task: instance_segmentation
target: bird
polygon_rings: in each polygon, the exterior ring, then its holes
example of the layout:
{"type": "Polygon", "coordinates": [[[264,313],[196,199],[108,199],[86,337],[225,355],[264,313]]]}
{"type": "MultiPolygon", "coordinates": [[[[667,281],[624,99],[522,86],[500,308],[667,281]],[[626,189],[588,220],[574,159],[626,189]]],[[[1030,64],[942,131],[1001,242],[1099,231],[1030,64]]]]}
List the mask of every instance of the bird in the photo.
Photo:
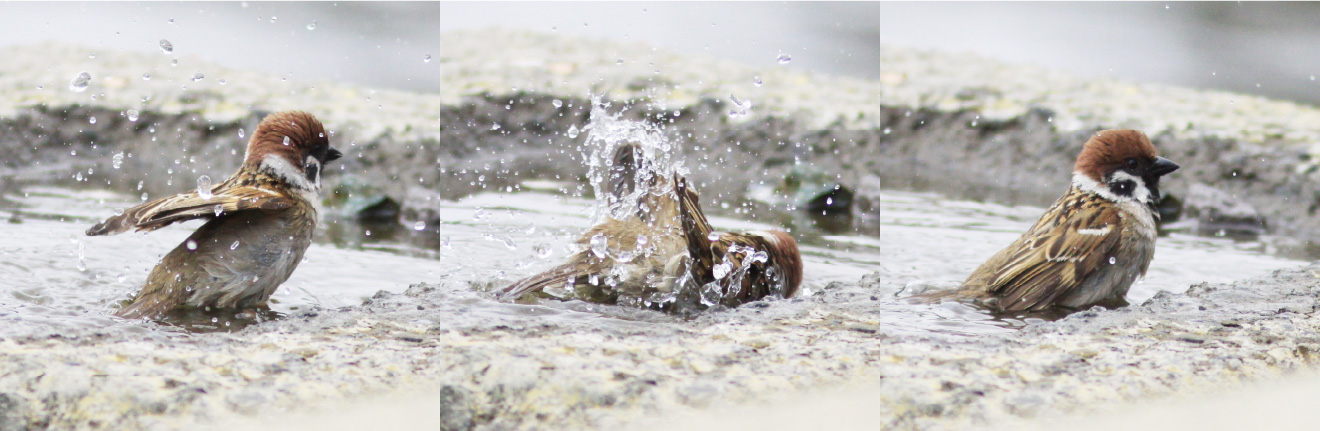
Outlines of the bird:
{"type": "Polygon", "coordinates": [[[1159,155],[1146,135],[1138,130],[1101,130],[1086,141],[1074,164],[1071,186],[1028,231],[1010,245],[994,255],[972,272],[955,294],[976,299],[999,313],[1025,313],[1076,310],[1098,305],[1126,306],[1124,297],[1134,281],[1144,276],[1154,255],[1159,215],[1156,207],[1161,197],[1158,180],[1180,168],[1177,164],[1159,155]]]}
{"type": "Polygon", "coordinates": [[[254,310],[266,307],[266,302],[280,284],[287,280],[299,264],[310,244],[318,219],[322,173],[326,164],[343,156],[330,145],[324,126],[311,114],[300,111],[286,111],[267,115],[252,134],[241,167],[226,180],[213,186],[200,184],[196,190],[155,200],[130,208],[95,225],[86,231],[87,236],[113,235],[131,230],[149,232],[183,220],[204,219],[205,223],[159,261],[131,302],[119,309],[114,315],[125,318],[160,318],[174,311],[225,309],[254,310]]]}
{"type": "Polygon", "coordinates": [[[796,241],[783,231],[763,231],[740,233],[718,232],[711,228],[699,204],[699,197],[684,176],[658,174],[635,143],[619,146],[614,154],[610,177],[603,188],[610,202],[621,206],[580,236],[575,242],[582,250],[569,258],[567,262],[511,284],[501,291],[500,298],[512,300],[549,288],[563,288],[569,296],[597,303],[620,304],[680,313],[701,310],[719,305],[730,307],[771,296],[787,298],[795,294],[802,281],[802,262],[796,241]]]}

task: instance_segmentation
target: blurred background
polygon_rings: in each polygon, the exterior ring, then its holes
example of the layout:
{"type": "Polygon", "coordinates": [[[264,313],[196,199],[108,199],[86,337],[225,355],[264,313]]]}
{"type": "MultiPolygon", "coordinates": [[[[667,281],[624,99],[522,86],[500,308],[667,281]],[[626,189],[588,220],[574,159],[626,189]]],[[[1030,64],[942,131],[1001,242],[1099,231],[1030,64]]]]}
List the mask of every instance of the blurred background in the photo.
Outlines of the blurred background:
{"type": "Polygon", "coordinates": [[[161,53],[160,40],[169,40],[177,57],[191,56],[232,68],[262,71],[300,81],[332,81],[415,91],[436,91],[440,77],[425,59],[438,53],[440,5],[436,2],[131,2],[30,3],[0,2],[0,47],[51,41],[87,46],[90,53],[123,50],[161,53]]]}
{"type": "Polygon", "coordinates": [[[497,27],[529,30],[619,41],[640,41],[680,53],[725,59],[753,65],[773,64],[780,53],[788,54],[792,61],[784,67],[838,75],[875,79],[879,78],[879,46],[880,4],[875,2],[446,2],[440,2],[440,27],[442,43],[445,32],[497,27]]]}
{"type": "Polygon", "coordinates": [[[882,43],[952,52],[968,52],[1012,63],[1037,65],[1087,76],[1102,76],[1137,81],[1226,90],[1314,104],[1320,100],[1320,4],[1307,2],[1289,3],[1251,2],[1051,2],[887,2],[880,4],[880,32],[882,43]]]}

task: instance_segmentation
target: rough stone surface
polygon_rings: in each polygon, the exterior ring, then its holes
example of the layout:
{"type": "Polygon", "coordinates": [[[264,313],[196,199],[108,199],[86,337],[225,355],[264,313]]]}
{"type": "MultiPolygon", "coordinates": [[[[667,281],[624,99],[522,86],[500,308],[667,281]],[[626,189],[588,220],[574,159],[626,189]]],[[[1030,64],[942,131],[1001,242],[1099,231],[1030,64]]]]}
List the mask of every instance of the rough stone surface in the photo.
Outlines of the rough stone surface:
{"type": "Polygon", "coordinates": [[[1190,186],[1183,202],[1183,216],[1196,222],[1196,231],[1211,234],[1227,232],[1232,234],[1257,235],[1265,231],[1265,219],[1254,207],[1215,188],[1204,184],[1197,183],[1190,186]]]}

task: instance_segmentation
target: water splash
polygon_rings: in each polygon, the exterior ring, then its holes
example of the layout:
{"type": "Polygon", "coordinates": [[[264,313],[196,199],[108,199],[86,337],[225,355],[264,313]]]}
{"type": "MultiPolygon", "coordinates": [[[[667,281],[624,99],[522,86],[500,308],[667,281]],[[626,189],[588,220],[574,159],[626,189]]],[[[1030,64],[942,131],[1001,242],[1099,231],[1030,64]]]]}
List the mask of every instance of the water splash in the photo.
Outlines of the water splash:
{"type": "Polygon", "coordinates": [[[591,223],[598,223],[609,217],[622,220],[636,213],[644,196],[648,193],[672,193],[672,188],[663,190],[650,190],[644,187],[639,187],[621,196],[611,196],[606,186],[621,172],[614,168],[614,154],[621,146],[636,144],[641,153],[637,155],[637,168],[630,179],[633,184],[648,184],[656,177],[667,178],[677,174],[685,177],[688,173],[680,158],[676,157],[674,147],[665,136],[662,127],[646,122],[621,119],[623,111],[609,113],[610,102],[603,102],[603,95],[591,95],[590,122],[583,128],[588,134],[581,148],[588,168],[588,177],[596,199],[591,223]]]}
{"type": "Polygon", "coordinates": [[[88,72],[81,72],[71,81],[68,87],[70,91],[77,92],[83,92],[90,86],[91,76],[88,72]]]}
{"type": "Polygon", "coordinates": [[[213,195],[212,192],[212,181],[210,177],[206,175],[201,175],[197,180],[197,191],[200,197],[207,200],[211,199],[213,195]]]}

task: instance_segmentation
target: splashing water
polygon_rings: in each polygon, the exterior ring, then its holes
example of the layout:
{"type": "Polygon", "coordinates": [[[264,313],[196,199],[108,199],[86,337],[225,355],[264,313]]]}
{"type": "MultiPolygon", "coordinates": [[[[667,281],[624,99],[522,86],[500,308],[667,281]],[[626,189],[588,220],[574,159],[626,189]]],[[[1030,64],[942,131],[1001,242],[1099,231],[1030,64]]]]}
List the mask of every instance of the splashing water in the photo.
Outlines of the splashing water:
{"type": "Polygon", "coordinates": [[[197,192],[201,198],[209,200],[213,196],[212,191],[212,181],[208,175],[202,175],[197,180],[197,192]]]}
{"type": "Polygon", "coordinates": [[[69,83],[69,90],[75,92],[83,92],[90,86],[91,76],[88,72],[81,72],[69,83]]]}
{"type": "Polygon", "coordinates": [[[622,220],[635,212],[646,193],[672,193],[672,189],[656,191],[641,186],[618,198],[611,196],[605,187],[620,173],[614,169],[614,154],[620,147],[630,144],[636,144],[641,153],[636,156],[638,165],[631,179],[633,184],[649,184],[654,177],[686,176],[688,172],[681,160],[673,154],[673,145],[667,140],[659,126],[644,122],[621,119],[623,112],[608,113],[610,103],[602,101],[602,95],[591,95],[592,106],[588,125],[583,128],[588,134],[582,148],[584,159],[588,167],[588,178],[596,197],[596,204],[593,212],[592,223],[598,223],[609,217],[622,220]]]}

